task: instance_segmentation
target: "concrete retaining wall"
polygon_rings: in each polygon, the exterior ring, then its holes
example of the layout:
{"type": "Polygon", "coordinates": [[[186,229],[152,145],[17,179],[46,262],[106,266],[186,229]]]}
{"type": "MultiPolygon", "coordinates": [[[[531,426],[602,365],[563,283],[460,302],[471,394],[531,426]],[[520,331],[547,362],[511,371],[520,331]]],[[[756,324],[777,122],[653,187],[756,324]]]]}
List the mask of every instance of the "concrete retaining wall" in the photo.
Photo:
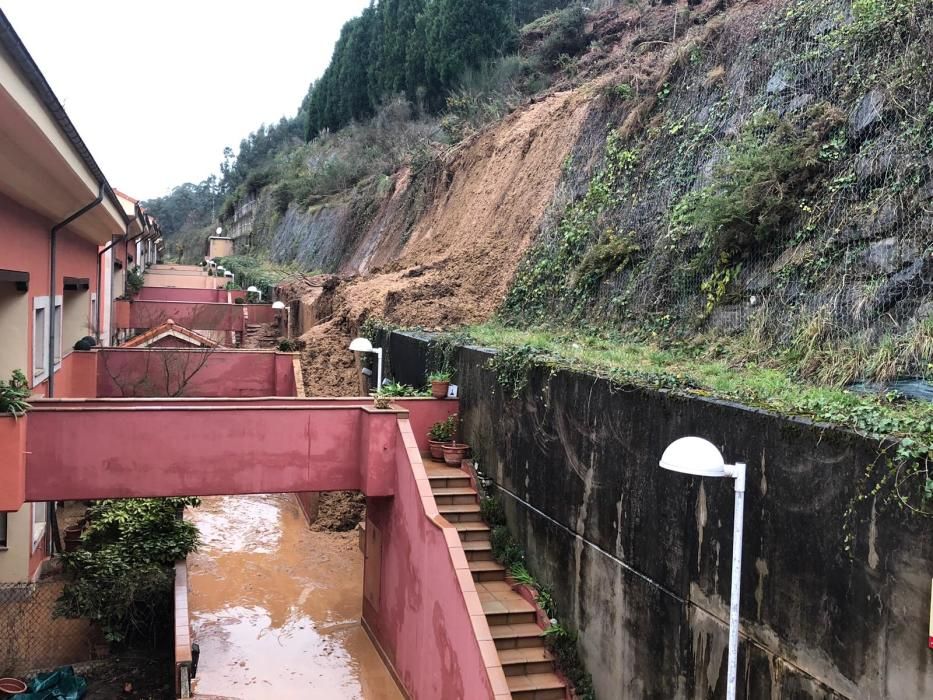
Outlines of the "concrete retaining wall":
{"type": "MultiPolygon", "coordinates": [[[[527,550],[530,568],[553,589],[563,620],[580,632],[582,652],[601,698],[724,698],[732,532],[733,486],[724,480],[690,478],[660,470],[658,460],[668,443],[683,435],[700,435],[718,444],[727,460],[748,462],[741,614],[740,696],[750,698],[918,698],[933,695],[933,653],[927,647],[933,556],[933,530],[928,521],[909,519],[900,511],[869,499],[859,509],[851,560],[845,550],[843,525],[867,466],[883,460],[877,443],[845,431],[726,403],[632,387],[624,389],[584,374],[535,370],[519,399],[507,397],[488,366],[488,351],[461,350],[458,375],[465,435],[482,469],[502,486],[509,525],[527,550]]],[[[407,371],[423,375],[423,366],[407,371]]]]}

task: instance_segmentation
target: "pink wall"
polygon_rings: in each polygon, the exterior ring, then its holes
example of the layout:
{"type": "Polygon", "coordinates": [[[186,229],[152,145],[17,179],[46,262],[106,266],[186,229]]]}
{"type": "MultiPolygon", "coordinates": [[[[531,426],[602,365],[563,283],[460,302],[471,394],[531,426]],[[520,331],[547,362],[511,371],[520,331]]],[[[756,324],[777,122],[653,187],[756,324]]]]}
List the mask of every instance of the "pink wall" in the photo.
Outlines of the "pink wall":
{"type": "Polygon", "coordinates": [[[273,323],[276,318],[276,311],[272,308],[271,304],[247,304],[246,307],[248,315],[248,322],[252,324],[273,323]]]}
{"type": "Polygon", "coordinates": [[[458,412],[459,402],[455,399],[410,398],[394,400],[395,405],[410,411],[410,424],[419,448],[423,455],[428,453],[427,434],[433,424],[440,421],[446,420],[449,416],[458,412]]]}
{"type": "Polygon", "coordinates": [[[296,390],[292,368],[292,354],[265,351],[110,348],[98,349],[96,396],[103,398],[164,397],[173,395],[189,397],[254,397],[295,396],[296,390]]]}
{"type": "Polygon", "coordinates": [[[293,492],[304,491],[361,490],[369,496],[388,496],[394,492],[396,427],[395,413],[360,407],[332,408],[254,408],[235,406],[228,408],[186,406],[183,400],[172,407],[147,407],[124,404],[119,408],[83,408],[53,407],[56,402],[43,402],[30,411],[27,435],[26,496],[29,501],[293,492]]]}
{"type": "MultiPolygon", "coordinates": [[[[395,446],[396,490],[394,499],[372,498],[367,499],[366,567],[378,566],[378,571],[364,572],[365,590],[363,605],[364,622],[413,700],[433,700],[437,698],[492,699],[495,695],[471,615],[478,615],[477,626],[488,631],[462,548],[455,560],[444,529],[427,514],[428,507],[437,512],[427,479],[416,480],[415,466],[425,475],[409,422],[400,418],[399,427],[401,439],[395,446]],[[471,590],[477,610],[469,611],[462,586],[471,590]],[[379,582],[374,591],[373,580],[379,582]]],[[[506,698],[508,690],[503,677],[496,679],[506,698]]],[[[459,546],[459,538],[454,528],[448,527],[459,546]]]]}
{"type": "MultiPolygon", "coordinates": [[[[33,338],[33,300],[37,297],[49,296],[49,245],[50,229],[54,223],[0,194],[0,248],[3,252],[0,268],[29,273],[28,312],[22,321],[27,327],[28,347],[22,356],[22,368],[28,378],[32,379],[33,338]]],[[[57,246],[56,295],[62,294],[64,276],[89,279],[90,293],[96,293],[97,246],[65,229],[57,234],[57,246]]],[[[90,303],[86,312],[90,317],[90,303]]]]}
{"type": "Polygon", "coordinates": [[[216,330],[243,331],[245,324],[243,305],[214,303],[201,303],[162,301],[135,301],[131,303],[129,328],[148,329],[156,327],[171,319],[176,323],[191,330],[216,330]]]}
{"type": "Polygon", "coordinates": [[[146,287],[142,288],[136,297],[136,301],[174,301],[204,303],[228,303],[228,294],[231,303],[236,298],[246,298],[246,292],[242,290],[233,290],[199,289],[168,287],[146,287]]]}

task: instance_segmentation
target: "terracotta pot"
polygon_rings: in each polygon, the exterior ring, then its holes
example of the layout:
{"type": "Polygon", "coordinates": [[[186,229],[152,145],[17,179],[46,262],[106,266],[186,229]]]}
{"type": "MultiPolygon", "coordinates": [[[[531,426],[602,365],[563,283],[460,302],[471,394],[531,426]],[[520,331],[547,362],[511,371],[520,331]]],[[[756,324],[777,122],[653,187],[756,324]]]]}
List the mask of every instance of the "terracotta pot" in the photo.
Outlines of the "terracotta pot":
{"type": "Polygon", "coordinates": [[[470,449],[468,445],[461,443],[444,443],[442,449],[445,463],[451,466],[460,467],[462,461],[467,455],[470,449]]]}
{"type": "Polygon", "coordinates": [[[72,525],[65,528],[63,537],[65,552],[71,552],[76,551],[80,545],[83,526],[79,524],[77,525],[72,525]]]}
{"type": "Polygon", "coordinates": [[[27,415],[16,418],[9,414],[0,414],[0,473],[0,511],[18,511],[25,501],[25,476],[27,415]]]}
{"type": "Polygon", "coordinates": [[[431,381],[431,389],[432,397],[436,399],[443,399],[447,397],[450,381],[431,381]]]}
{"type": "Polygon", "coordinates": [[[25,693],[27,689],[27,685],[22,680],[15,678],[0,678],[0,694],[5,697],[7,695],[15,695],[21,693],[25,693]]]}
{"type": "Polygon", "coordinates": [[[430,439],[428,439],[429,451],[432,459],[439,462],[443,462],[444,460],[443,450],[444,442],[430,439]]]}

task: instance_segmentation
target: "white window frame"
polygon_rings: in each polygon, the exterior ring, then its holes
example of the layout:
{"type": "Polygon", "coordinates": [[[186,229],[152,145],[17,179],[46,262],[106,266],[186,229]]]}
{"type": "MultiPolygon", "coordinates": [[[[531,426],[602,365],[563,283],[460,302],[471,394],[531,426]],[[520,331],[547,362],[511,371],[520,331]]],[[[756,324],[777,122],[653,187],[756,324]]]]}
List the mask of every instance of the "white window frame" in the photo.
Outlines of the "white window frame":
{"type": "Polygon", "coordinates": [[[50,328],[49,319],[51,318],[49,296],[35,296],[33,302],[33,333],[32,338],[33,354],[31,360],[33,365],[32,380],[32,385],[35,386],[47,380],[49,376],[48,335],[50,328]],[[42,359],[41,368],[36,367],[35,359],[36,353],[35,347],[36,341],[36,312],[41,309],[44,310],[44,331],[41,352],[42,359]]]}
{"type": "Polygon", "coordinates": [[[32,533],[32,550],[35,551],[42,539],[46,531],[48,516],[48,505],[46,502],[30,503],[30,509],[32,533]],[[37,506],[42,506],[43,517],[42,522],[37,524],[36,520],[37,510],[37,506]]]}
{"type": "Polygon", "coordinates": [[[51,318],[55,324],[55,349],[56,353],[54,365],[54,369],[56,372],[61,368],[63,357],[62,337],[63,333],[63,295],[56,295],[54,312],[51,318]]]}

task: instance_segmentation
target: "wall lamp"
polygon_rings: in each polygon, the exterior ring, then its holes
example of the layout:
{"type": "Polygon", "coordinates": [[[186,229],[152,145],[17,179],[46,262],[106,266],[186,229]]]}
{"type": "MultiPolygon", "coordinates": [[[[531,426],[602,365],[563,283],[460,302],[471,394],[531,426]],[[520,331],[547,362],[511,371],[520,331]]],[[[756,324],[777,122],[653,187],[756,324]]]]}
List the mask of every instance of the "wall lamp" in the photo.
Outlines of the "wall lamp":
{"type": "Polygon", "coordinates": [[[365,338],[356,338],[351,343],[349,347],[349,351],[364,353],[372,353],[377,355],[377,382],[376,384],[377,390],[382,387],[383,348],[374,348],[371,342],[365,338]]]}
{"type": "Polygon", "coordinates": [[[671,443],[664,452],[659,463],[662,468],[679,473],[704,477],[728,477],[734,479],[734,522],[730,606],[727,684],[727,700],[736,700],[739,617],[743,531],[743,520],[746,468],[746,464],[742,463],[731,465],[726,464],[719,450],[707,440],[697,437],[683,437],[671,443]]]}

